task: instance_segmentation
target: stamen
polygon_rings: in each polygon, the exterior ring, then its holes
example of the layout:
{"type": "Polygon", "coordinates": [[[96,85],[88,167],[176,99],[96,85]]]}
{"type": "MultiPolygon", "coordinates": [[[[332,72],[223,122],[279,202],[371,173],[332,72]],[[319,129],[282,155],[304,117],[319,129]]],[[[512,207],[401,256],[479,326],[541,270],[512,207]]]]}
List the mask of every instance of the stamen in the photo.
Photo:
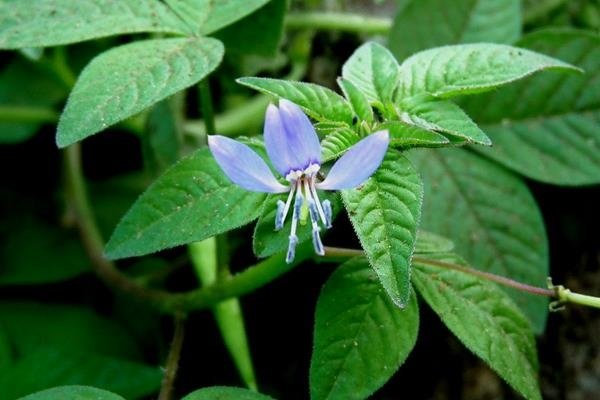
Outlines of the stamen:
{"type": "Polygon", "coordinates": [[[307,194],[307,198],[310,215],[312,226],[312,233],[313,245],[315,252],[319,255],[324,255],[324,250],[323,245],[320,238],[320,228],[318,224],[318,220],[319,216],[315,202],[315,201],[311,194],[308,181],[306,180],[304,181],[305,193],[307,194]]]}
{"type": "Polygon", "coordinates": [[[310,180],[310,192],[315,201],[317,208],[318,211],[322,221],[326,228],[330,228],[331,226],[331,215],[328,221],[327,217],[325,211],[324,211],[318,196],[315,185],[315,178],[316,174],[309,178],[310,180]]]}
{"type": "Polygon", "coordinates": [[[304,202],[303,196],[300,189],[300,185],[298,182],[297,186],[295,199],[292,217],[291,228],[289,238],[288,250],[286,256],[286,263],[291,263],[295,257],[295,249],[298,242],[298,239],[296,235],[297,226],[303,202],[304,202]]]}
{"type": "Polygon", "coordinates": [[[284,220],[284,213],[285,204],[282,200],[278,200],[277,203],[277,208],[275,220],[275,230],[279,230],[283,228],[284,220]]]}
{"type": "Polygon", "coordinates": [[[290,207],[294,192],[295,192],[298,186],[297,181],[293,181],[290,187],[290,191],[286,203],[282,208],[283,201],[279,200],[277,203],[277,211],[275,221],[275,230],[279,230],[282,229],[285,222],[286,217],[290,207]]]}
{"type": "Polygon", "coordinates": [[[324,211],[325,219],[326,220],[325,224],[327,228],[331,228],[332,226],[332,211],[331,202],[327,199],[323,201],[322,206],[324,211]]]}

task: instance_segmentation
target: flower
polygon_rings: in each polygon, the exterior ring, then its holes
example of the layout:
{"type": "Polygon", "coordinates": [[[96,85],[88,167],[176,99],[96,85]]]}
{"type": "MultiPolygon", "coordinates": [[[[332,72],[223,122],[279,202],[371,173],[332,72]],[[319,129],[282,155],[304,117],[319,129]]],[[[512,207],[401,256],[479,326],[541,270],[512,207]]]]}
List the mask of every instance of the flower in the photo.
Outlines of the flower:
{"type": "Polygon", "coordinates": [[[374,173],[381,163],[389,143],[389,135],[387,131],[379,131],[366,137],[351,147],[332,167],[324,181],[319,181],[318,172],[321,166],[321,148],[317,134],[309,119],[297,105],[282,98],[279,103],[279,108],[272,104],[267,107],[264,128],[264,140],[267,153],[274,167],[290,185],[283,185],[275,177],[263,159],[247,145],[224,136],[214,135],[208,137],[209,148],[218,164],[231,181],[249,191],[272,193],[289,193],[286,202],[278,201],[275,222],[275,230],[282,229],[288,213],[292,208],[292,218],[286,262],[293,262],[298,241],[296,234],[298,223],[303,217],[310,216],[314,249],[317,254],[324,255],[324,250],[320,237],[319,221],[327,228],[331,227],[332,214],[331,203],[327,200],[320,202],[317,190],[338,190],[354,188],[360,185],[374,173]]]}

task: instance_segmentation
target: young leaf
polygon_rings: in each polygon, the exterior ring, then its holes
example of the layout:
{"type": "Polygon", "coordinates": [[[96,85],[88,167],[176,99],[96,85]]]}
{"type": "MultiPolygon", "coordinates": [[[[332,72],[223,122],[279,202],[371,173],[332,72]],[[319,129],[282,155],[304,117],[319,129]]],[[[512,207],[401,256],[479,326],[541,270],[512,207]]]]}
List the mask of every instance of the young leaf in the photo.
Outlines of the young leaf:
{"type": "Polygon", "coordinates": [[[262,92],[287,99],[299,105],[311,117],[319,121],[323,120],[344,122],[348,124],[352,123],[353,113],[351,108],[344,98],[327,88],[315,84],[302,82],[291,81],[267,78],[249,77],[246,77],[235,80],[241,84],[262,92]]]}
{"type": "Polygon", "coordinates": [[[524,37],[518,45],[542,52],[575,64],[585,70],[583,75],[542,74],[487,95],[470,98],[466,105],[468,110],[483,126],[494,142],[494,148],[489,151],[477,149],[487,156],[528,177],[550,183],[564,185],[580,185],[600,183],[600,101],[598,95],[600,91],[600,38],[596,33],[581,31],[556,29],[537,32],[524,37]]]}
{"type": "Polygon", "coordinates": [[[198,82],[218,66],[223,56],[223,45],[213,38],[197,38],[162,39],[139,41],[118,47],[103,53],[91,61],[81,73],[64,109],[57,130],[57,143],[60,148],[83,139],[143,110],[155,103],[198,82]]]}
{"type": "Polygon", "coordinates": [[[402,98],[424,93],[428,93],[436,97],[446,98],[461,95],[483,92],[528,76],[536,72],[548,69],[554,69],[568,71],[580,71],[578,68],[556,59],[524,49],[498,44],[481,43],[445,46],[422,51],[406,59],[400,67],[400,79],[398,85],[397,98],[402,98]]]}
{"type": "Polygon", "coordinates": [[[361,120],[372,122],[374,117],[372,108],[366,96],[349,80],[340,77],[336,80],[342,90],[347,100],[350,104],[355,115],[361,120]]]}
{"type": "Polygon", "coordinates": [[[393,55],[384,47],[374,42],[368,42],[357,49],[349,59],[345,63],[342,68],[342,77],[354,84],[367,98],[370,103],[385,103],[391,101],[399,78],[399,67],[397,62],[393,55]]]}
{"type": "Polygon", "coordinates": [[[314,347],[310,371],[310,391],[312,400],[331,399],[364,399],[373,393],[389,379],[406,359],[415,345],[419,323],[417,302],[413,292],[405,309],[400,309],[393,303],[377,281],[377,277],[364,258],[355,258],[340,266],[332,275],[323,288],[318,301],[315,320],[314,347]]]}
{"type": "Polygon", "coordinates": [[[417,226],[419,221],[423,194],[423,189],[419,175],[408,160],[397,151],[389,151],[379,169],[361,188],[342,191],[342,197],[351,221],[369,261],[387,293],[397,306],[404,307],[409,299],[410,291],[410,259],[413,251],[417,226]]]}
{"type": "Polygon", "coordinates": [[[68,44],[106,36],[144,32],[161,32],[185,34],[187,31],[180,20],[163,4],[156,0],[9,0],[0,1],[0,49],[14,49],[26,47],[41,47],[68,44]]]}
{"type": "Polygon", "coordinates": [[[400,111],[400,119],[407,123],[413,124],[420,128],[441,132],[462,141],[490,146],[492,142],[486,135],[470,118],[461,108],[451,101],[436,99],[426,95],[402,98],[398,104],[400,111]]]}
{"type": "Polygon", "coordinates": [[[391,146],[402,148],[417,147],[439,147],[449,145],[450,141],[444,136],[431,130],[426,129],[422,127],[404,122],[398,121],[388,121],[378,126],[378,129],[383,129],[388,130],[390,137],[390,142],[391,146]]]}
{"type": "Polygon", "coordinates": [[[104,388],[128,399],[139,399],[147,397],[159,389],[163,373],[159,367],[154,367],[139,363],[91,353],[78,353],[70,351],[47,348],[27,355],[19,360],[7,370],[0,371],[0,386],[3,390],[2,397],[8,399],[15,399],[30,393],[56,386],[78,384],[104,388]]]}
{"type": "Polygon", "coordinates": [[[124,398],[116,394],[100,389],[88,386],[83,386],[73,385],[71,386],[62,386],[49,389],[34,393],[21,398],[20,400],[56,400],[60,399],[83,400],[125,400],[124,398]]]}
{"type": "MultiPolygon", "coordinates": [[[[418,291],[451,331],[472,351],[482,359],[516,390],[529,400],[542,400],[537,379],[538,364],[535,343],[529,322],[506,294],[493,284],[459,271],[432,266],[415,259],[413,271],[413,283],[418,291]]],[[[436,260],[459,264],[466,264],[453,254],[435,256],[436,260]]]]}
{"type": "Polygon", "coordinates": [[[266,194],[247,191],[234,184],[224,175],[206,147],[183,159],[171,167],[146,190],[119,223],[105,249],[106,255],[113,259],[142,255],[158,251],[167,248],[204,239],[248,223],[259,216],[266,194]]]}
{"type": "Polygon", "coordinates": [[[445,0],[412,0],[399,10],[395,18],[390,32],[388,41],[390,49],[398,59],[403,59],[421,50],[448,44],[486,42],[509,44],[516,42],[521,33],[521,0],[454,0],[450,8],[445,0]]]}
{"type": "MultiPolygon", "coordinates": [[[[491,162],[462,149],[413,150],[409,155],[422,174],[425,187],[425,196],[422,227],[447,237],[463,252],[467,261],[476,268],[506,276],[528,284],[543,286],[548,275],[548,245],[543,223],[539,210],[526,185],[512,174],[491,162]]],[[[547,315],[547,299],[507,288],[506,290],[530,319],[536,332],[541,332],[544,328],[547,315]]]]}
{"type": "MultiPolygon", "coordinates": [[[[283,228],[278,231],[275,230],[274,225],[278,200],[286,201],[288,193],[279,195],[269,195],[265,202],[264,207],[255,227],[253,238],[253,251],[259,257],[267,257],[279,252],[285,251],[288,247],[291,222],[291,218],[288,218],[283,228]]],[[[334,220],[341,207],[337,193],[333,192],[320,192],[319,196],[321,200],[327,199],[331,202],[332,208],[332,219],[334,220]]],[[[299,226],[297,234],[299,244],[311,238],[311,230],[309,226],[299,226]]],[[[322,234],[327,232],[322,230],[322,234]]]]}
{"type": "Polygon", "coordinates": [[[334,130],[326,135],[321,143],[322,153],[322,161],[325,162],[332,160],[342,155],[350,147],[358,142],[361,138],[352,128],[342,127],[334,130]]]}
{"type": "Polygon", "coordinates": [[[181,400],[259,400],[274,400],[270,397],[250,390],[234,387],[217,386],[213,387],[209,387],[197,390],[183,397],[181,400]]]}

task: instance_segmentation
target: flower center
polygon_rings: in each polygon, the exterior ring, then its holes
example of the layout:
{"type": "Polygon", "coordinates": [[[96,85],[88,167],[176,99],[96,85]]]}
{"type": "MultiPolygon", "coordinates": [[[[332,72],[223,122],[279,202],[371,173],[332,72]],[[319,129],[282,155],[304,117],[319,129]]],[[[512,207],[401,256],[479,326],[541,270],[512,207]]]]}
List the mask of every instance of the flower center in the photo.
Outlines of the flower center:
{"type": "Polygon", "coordinates": [[[330,201],[326,200],[321,203],[318,196],[315,186],[317,173],[320,168],[319,164],[311,164],[304,170],[294,170],[289,172],[285,177],[290,183],[290,191],[286,202],[279,200],[277,204],[277,209],[275,221],[275,229],[278,230],[282,229],[288,212],[292,204],[292,199],[294,199],[288,249],[286,257],[286,263],[292,262],[295,256],[295,249],[298,242],[298,238],[296,234],[298,222],[306,219],[306,212],[302,210],[307,210],[310,217],[312,228],[312,239],[315,252],[320,255],[324,255],[324,249],[320,237],[320,232],[319,219],[325,228],[331,228],[332,211],[330,201]]]}

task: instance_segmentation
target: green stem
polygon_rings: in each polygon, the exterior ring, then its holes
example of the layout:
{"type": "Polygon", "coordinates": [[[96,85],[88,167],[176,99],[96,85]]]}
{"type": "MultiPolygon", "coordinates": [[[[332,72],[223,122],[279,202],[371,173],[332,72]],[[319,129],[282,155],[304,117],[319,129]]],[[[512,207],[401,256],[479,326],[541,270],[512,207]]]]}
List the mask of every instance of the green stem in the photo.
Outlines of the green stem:
{"type": "MultiPolygon", "coordinates": [[[[273,97],[261,94],[256,96],[239,107],[227,111],[214,117],[214,126],[217,126],[219,135],[234,136],[243,133],[250,134],[254,130],[260,126],[264,118],[264,111],[273,97]]],[[[204,138],[209,131],[205,120],[189,120],[184,125],[184,133],[197,138],[204,138]]],[[[292,80],[299,80],[304,74],[306,70],[306,63],[302,62],[297,62],[292,65],[292,70],[285,79],[292,80]]]]}
{"type": "Polygon", "coordinates": [[[174,318],[174,332],[166,362],[164,376],[162,381],[161,388],[158,398],[158,400],[172,400],[173,385],[176,377],[184,337],[185,317],[183,314],[176,314],[174,318]]]}
{"type": "Polygon", "coordinates": [[[114,263],[106,259],[103,254],[104,244],[96,223],[87,193],[81,166],[80,147],[78,143],[66,148],[64,155],[67,192],[67,199],[72,210],[85,248],[91,261],[95,272],[106,284],[116,289],[139,299],[166,313],[175,313],[209,308],[226,299],[234,297],[238,297],[251,292],[265,285],[289,271],[311,256],[310,246],[300,246],[294,262],[290,264],[285,263],[284,255],[276,255],[266,259],[230,278],[209,287],[182,293],[172,293],[161,290],[146,288],[119,271],[114,263]]]}
{"type": "MultiPolygon", "coordinates": [[[[412,262],[455,270],[472,275],[509,287],[525,292],[537,295],[551,297],[555,297],[555,291],[548,289],[529,285],[498,275],[478,270],[461,265],[435,260],[420,256],[412,256],[412,262]]],[[[364,252],[360,250],[329,247],[325,247],[326,256],[329,256],[338,258],[343,256],[350,257],[363,256],[364,252]]]]}
{"type": "Polygon", "coordinates": [[[318,12],[296,12],[288,14],[285,20],[286,27],[292,29],[308,29],[331,30],[340,31],[363,34],[380,34],[384,35],[388,33],[392,25],[392,19],[383,17],[368,17],[358,14],[327,12],[328,13],[318,12]]]}
{"type": "Polygon", "coordinates": [[[208,79],[207,79],[200,83],[199,87],[200,101],[201,111],[205,126],[206,134],[210,135],[214,135],[216,133],[214,113],[213,107],[212,96],[210,88],[208,79]]]}
{"type": "Polygon", "coordinates": [[[0,121],[5,122],[28,123],[57,123],[59,115],[56,111],[50,108],[25,106],[0,106],[0,121]]]}

